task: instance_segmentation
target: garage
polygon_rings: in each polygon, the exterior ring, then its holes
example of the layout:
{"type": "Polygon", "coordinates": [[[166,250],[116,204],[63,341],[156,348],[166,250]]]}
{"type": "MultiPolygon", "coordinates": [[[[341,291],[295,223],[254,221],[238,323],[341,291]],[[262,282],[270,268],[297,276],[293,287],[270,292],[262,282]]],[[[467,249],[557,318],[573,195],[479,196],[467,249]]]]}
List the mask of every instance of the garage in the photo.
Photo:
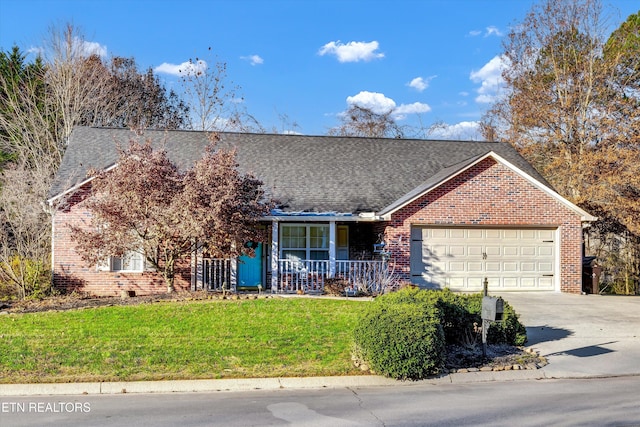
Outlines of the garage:
{"type": "Polygon", "coordinates": [[[449,288],[456,291],[468,291],[473,292],[482,290],[484,279],[488,279],[489,291],[553,291],[557,288],[555,278],[557,266],[556,258],[557,248],[556,229],[544,228],[492,228],[470,227],[437,227],[415,226],[411,228],[411,249],[410,266],[412,283],[429,288],[449,288]]]}

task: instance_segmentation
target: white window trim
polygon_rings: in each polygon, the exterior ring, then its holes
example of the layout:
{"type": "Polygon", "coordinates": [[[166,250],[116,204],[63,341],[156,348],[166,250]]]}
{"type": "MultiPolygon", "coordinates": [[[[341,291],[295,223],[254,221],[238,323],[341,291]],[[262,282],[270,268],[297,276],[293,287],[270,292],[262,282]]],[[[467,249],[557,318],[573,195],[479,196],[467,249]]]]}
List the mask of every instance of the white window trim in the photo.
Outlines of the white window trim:
{"type": "MultiPolygon", "coordinates": [[[[310,231],[311,227],[326,227],[330,233],[331,228],[329,224],[319,223],[280,223],[279,250],[279,259],[285,259],[284,254],[285,251],[306,251],[305,261],[311,259],[310,255],[312,251],[326,251],[328,256],[327,260],[329,259],[330,251],[330,242],[328,242],[327,248],[315,248],[311,247],[311,235],[310,231]],[[284,229],[288,227],[306,227],[305,238],[305,247],[296,248],[286,247],[284,245],[284,229]]],[[[327,234],[327,239],[330,240],[330,234],[327,234]]]]}
{"type": "Polygon", "coordinates": [[[122,273],[143,273],[146,269],[146,260],[143,255],[139,252],[135,251],[130,251],[125,253],[122,257],[110,256],[108,262],[109,271],[113,272],[122,273]],[[115,263],[115,259],[121,259],[126,257],[127,255],[131,256],[132,255],[137,256],[141,258],[141,268],[137,269],[117,269],[114,267],[115,263]]]}

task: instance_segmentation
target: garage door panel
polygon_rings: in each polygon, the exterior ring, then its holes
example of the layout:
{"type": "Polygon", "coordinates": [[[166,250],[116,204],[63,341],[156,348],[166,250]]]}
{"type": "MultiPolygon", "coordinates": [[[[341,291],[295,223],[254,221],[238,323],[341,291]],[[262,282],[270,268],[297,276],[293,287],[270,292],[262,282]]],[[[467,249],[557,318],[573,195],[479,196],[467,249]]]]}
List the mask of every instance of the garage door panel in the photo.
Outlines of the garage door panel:
{"type": "Polygon", "coordinates": [[[499,262],[486,262],[485,265],[485,271],[490,272],[498,272],[502,271],[502,269],[501,262],[497,261],[499,262]]]}
{"type": "Polygon", "coordinates": [[[470,257],[476,257],[481,258],[483,254],[483,247],[481,246],[469,245],[467,248],[467,252],[470,257]]]}
{"type": "Polygon", "coordinates": [[[502,235],[501,230],[495,229],[486,229],[485,232],[485,237],[488,239],[498,239],[502,238],[502,235]]]}
{"type": "Polygon", "coordinates": [[[515,257],[519,256],[520,250],[519,252],[519,247],[515,246],[504,246],[503,249],[503,254],[504,256],[515,257]]]}
{"type": "Polygon", "coordinates": [[[553,254],[553,247],[551,246],[539,246],[538,255],[541,257],[545,257],[552,256],[553,254]]]}
{"type": "Polygon", "coordinates": [[[553,272],[553,264],[549,262],[539,262],[538,265],[538,271],[542,273],[549,273],[553,272]]]}
{"type": "Polygon", "coordinates": [[[435,239],[440,238],[447,238],[448,236],[448,229],[443,229],[432,229],[431,228],[430,237],[435,239]]]}
{"type": "Polygon", "coordinates": [[[519,239],[519,234],[518,230],[512,229],[508,229],[503,231],[502,239],[509,239],[514,240],[519,239]]]}
{"type": "Polygon", "coordinates": [[[462,273],[466,271],[466,267],[464,262],[450,262],[449,265],[449,271],[453,273],[459,272],[463,272],[462,273]]]}
{"type": "Polygon", "coordinates": [[[464,257],[466,254],[466,247],[463,245],[451,245],[449,248],[449,254],[454,257],[464,257]]]}
{"type": "Polygon", "coordinates": [[[490,257],[493,256],[497,257],[501,256],[502,252],[502,247],[500,246],[486,246],[485,248],[485,252],[486,256],[490,257]]]}
{"type": "Polygon", "coordinates": [[[533,289],[546,290],[554,290],[555,246],[553,241],[556,231],[544,229],[442,228],[414,227],[411,231],[411,267],[412,279],[417,283],[427,283],[434,287],[450,287],[457,290],[472,291],[482,290],[484,278],[488,277],[490,289],[529,290],[533,289]],[[414,256],[417,250],[419,255],[414,256]]]}
{"type": "Polygon", "coordinates": [[[552,230],[539,230],[539,237],[541,240],[545,240],[552,241],[554,238],[554,231],[552,230]]]}
{"type": "Polygon", "coordinates": [[[482,229],[466,229],[467,233],[467,238],[470,239],[484,239],[485,237],[482,229]]]}
{"type": "Polygon", "coordinates": [[[518,262],[504,262],[503,265],[502,271],[507,272],[515,272],[519,271],[519,266],[518,262]]]}
{"type": "Polygon", "coordinates": [[[479,272],[483,271],[483,263],[481,262],[468,262],[466,263],[467,269],[467,271],[472,272],[479,272]]]}
{"type": "Polygon", "coordinates": [[[504,288],[510,290],[514,290],[519,289],[520,285],[520,278],[518,277],[504,277],[503,280],[504,288]]]}

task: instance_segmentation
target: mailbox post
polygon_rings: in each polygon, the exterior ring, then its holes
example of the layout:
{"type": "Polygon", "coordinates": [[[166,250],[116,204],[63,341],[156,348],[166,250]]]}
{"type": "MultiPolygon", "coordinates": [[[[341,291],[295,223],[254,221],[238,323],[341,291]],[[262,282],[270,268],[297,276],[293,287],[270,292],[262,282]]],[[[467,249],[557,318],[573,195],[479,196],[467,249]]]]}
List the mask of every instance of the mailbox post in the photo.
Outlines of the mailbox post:
{"type": "Polygon", "coordinates": [[[481,314],[482,320],[482,332],[483,352],[483,356],[486,357],[487,349],[487,332],[491,322],[503,320],[504,306],[504,301],[499,297],[493,297],[484,295],[482,302],[482,310],[481,314]]]}

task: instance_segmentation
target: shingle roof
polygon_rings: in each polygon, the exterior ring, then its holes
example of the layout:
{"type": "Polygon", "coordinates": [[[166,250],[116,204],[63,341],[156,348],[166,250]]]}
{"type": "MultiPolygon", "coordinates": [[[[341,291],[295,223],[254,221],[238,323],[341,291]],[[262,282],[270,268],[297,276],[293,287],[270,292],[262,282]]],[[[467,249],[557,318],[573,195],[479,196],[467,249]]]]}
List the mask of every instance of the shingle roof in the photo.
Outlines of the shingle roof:
{"type": "MultiPolygon", "coordinates": [[[[251,172],[263,181],[265,189],[270,195],[281,202],[283,211],[338,212],[349,213],[376,212],[398,200],[421,184],[430,180],[451,168],[493,151],[544,185],[549,186],[539,173],[507,143],[317,136],[266,134],[224,133],[219,133],[221,147],[237,147],[237,161],[242,171],[251,172]]],[[[66,152],[49,195],[52,198],[86,180],[89,168],[104,169],[117,162],[117,143],[125,147],[133,135],[128,129],[77,127],[71,134],[66,152]]],[[[152,140],[155,146],[165,148],[170,158],[182,168],[187,168],[200,158],[208,142],[207,133],[194,131],[146,131],[143,138],[152,140]]]]}

